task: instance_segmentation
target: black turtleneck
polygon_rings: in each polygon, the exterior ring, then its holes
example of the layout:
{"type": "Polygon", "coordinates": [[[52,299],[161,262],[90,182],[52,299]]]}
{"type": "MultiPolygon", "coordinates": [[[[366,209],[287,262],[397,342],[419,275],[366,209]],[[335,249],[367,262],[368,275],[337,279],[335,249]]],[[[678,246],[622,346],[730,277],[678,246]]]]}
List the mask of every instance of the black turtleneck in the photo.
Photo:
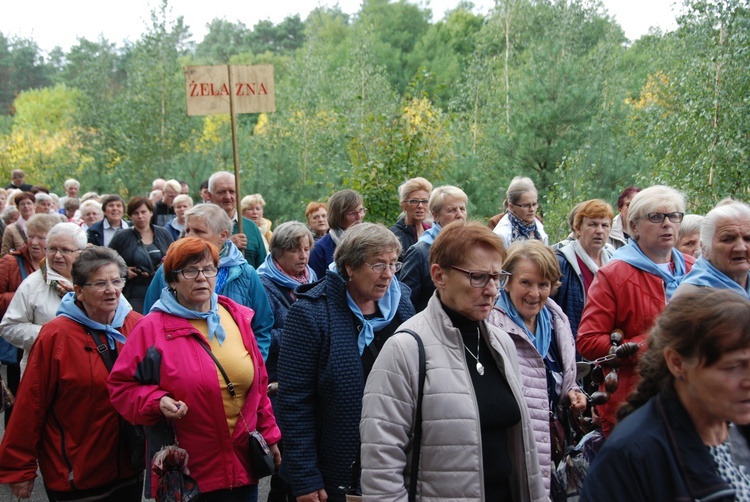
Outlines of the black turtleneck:
{"type": "Polygon", "coordinates": [[[485,500],[512,500],[510,477],[513,467],[508,451],[508,430],[517,424],[521,418],[520,409],[504,374],[492,356],[491,351],[483,336],[478,336],[480,323],[469,319],[440,303],[454,327],[458,328],[462,336],[467,365],[475,392],[480,424],[483,464],[485,500]],[[479,362],[484,366],[484,375],[479,375],[476,366],[477,361],[467,350],[477,356],[477,339],[479,339],[479,362]]]}

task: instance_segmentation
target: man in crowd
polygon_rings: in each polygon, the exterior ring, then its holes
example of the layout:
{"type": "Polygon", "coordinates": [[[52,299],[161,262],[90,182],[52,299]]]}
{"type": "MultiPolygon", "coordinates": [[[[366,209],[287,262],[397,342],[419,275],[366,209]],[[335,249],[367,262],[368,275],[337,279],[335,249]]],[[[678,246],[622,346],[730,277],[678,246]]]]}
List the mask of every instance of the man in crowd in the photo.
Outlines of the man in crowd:
{"type": "Polygon", "coordinates": [[[32,187],[30,184],[24,183],[25,175],[24,170],[16,169],[11,172],[11,182],[4,188],[9,189],[19,189],[23,191],[30,191],[32,187]]]}

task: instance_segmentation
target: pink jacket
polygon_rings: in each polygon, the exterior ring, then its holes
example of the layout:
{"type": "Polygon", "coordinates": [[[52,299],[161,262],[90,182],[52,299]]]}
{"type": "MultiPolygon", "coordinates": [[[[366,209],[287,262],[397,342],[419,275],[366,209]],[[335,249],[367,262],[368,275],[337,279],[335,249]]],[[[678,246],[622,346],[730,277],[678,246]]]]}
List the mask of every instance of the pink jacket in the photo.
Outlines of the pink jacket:
{"type": "MultiPolygon", "coordinates": [[[[215,363],[198,341],[204,337],[184,319],[160,312],[151,312],[136,325],[115,364],[108,381],[111,400],[115,409],[129,421],[136,424],[157,425],[166,420],[159,409],[159,401],[165,395],[169,395],[188,404],[189,410],[185,417],[173,423],[179,444],[190,456],[188,466],[202,493],[258,483],[249,467],[248,433],[239,419],[232,438],[230,437],[215,363]]],[[[255,378],[246,398],[242,411],[250,430],[257,428],[269,444],[276,444],[281,438],[267,393],[268,377],[251,326],[254,311],[220,295],[218,302],[228,310],[239,327],[245,346],[255,362],[255,378]]],[[[157,482],[152,472],[151,483],[151,496],[155,496],[157,482]]]]}
{"type": "MultiPolygon", "coordinates": [[[[552,463],[551,457],[550,416],[546,371],[543,359],[522,328],[515,323],[501,308],[495,306],[488,319],[488,323],[497,326],[509,334],[515,345],[522,379],[524,397],[528,406],[537,445],[541,469],[545,486],[549,493],[550,488],[552,463]]],[[[575,341],[567,318],[559,306],[549,298],[545,305],[551,313],[553,328],[562,360],[563,378],[560,402],[567,403],[567,392],[579,389],[576,380],[575,341]]]]}

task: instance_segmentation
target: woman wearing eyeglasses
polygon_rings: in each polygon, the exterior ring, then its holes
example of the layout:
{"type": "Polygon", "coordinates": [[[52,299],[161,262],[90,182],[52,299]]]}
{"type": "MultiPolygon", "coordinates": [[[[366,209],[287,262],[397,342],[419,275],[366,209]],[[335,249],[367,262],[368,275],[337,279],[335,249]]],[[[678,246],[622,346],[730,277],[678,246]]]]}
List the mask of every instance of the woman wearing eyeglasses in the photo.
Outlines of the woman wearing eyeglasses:
{"type": "MultiPolygon", "coordinates": [[[[681,253],[675,248],[679,227],[685,211],[684,196],[679,192],[667,186],[652,186],[636,194],[629,205],[628,222],[632,237],[627,245],[617,250],[608,264],[600,268],[590,287],[579,327],[576,345],[581,357],[592,360],[608,355],[613,345],[612,335],[615,331],[623,336],[618,343],[634,342],[640,344],[644,343],[656,317],[660,314],[696,259],[681,253]]],[[[616,422],[616,410],[635,386],[638,378],[635,369],[638,358],[637,354],[624,359],[616,370],[619,383],[607,403],[596,406],[601,420],[603,433],[608,436],[616,422]]],[[[606,390],[602,381],[601,390],[606,390]]],[[[605,373],[614,371],[606,368],[605,373]]]]}
{"type": "Polygon", "coordinates": [[[324,277],[328,267],[334,260],[334,253],[346,230],[355,225],[362,223],[368,209],[363,206],[363,200],[361,195],[355,191],[346,189],[335,193],[328,200],[328,212],[327,216],[329,228],[328,233],[316,243],[311,252],[309,264],[318,277],[324,277]]]}
{"type": "MultiPolygon", "coordinates": [[[[31,496],[38,467],[41,472],[49,501],[74,500],[140,502],[142,489],[142,466],[131,466],[129,444],[124,423],[110,403],[107,385],[109,370],[141,315],[132,311],[121,295],[127,268],[125,262],[110,248],[92,247],[84,250],[72,264],[71,277],[74,290],[58,301],[58,316],[44,324],[29,355],[27,369],[20,385],[11,420],[0,445],[0,483],[8,483],[14,496],[24,499],[31,496]]],[[[85,246],[85,233],[74,223],[64,223],[80,229],[85,246]]],[[[48,249],[59,244],[53,239],[49,240],[48,249]]]]}
{"type": "Polygon", "coordinates": [[[551,430],[551,418],[563,419],[565,407],[582,413],[588,402],[576,383],[576,359],[575,344],[569,322],[562,309],[549,297],[560,284],[561,272],[555,253],[551,248],[536,240],[517,241],[510,248],[503,268],[511,274],[506,282],[495,307],[489,317],[488,322],[498,327],[509,334],[517,350],[523,383],[523,391],[530,413],[539,452],[540,463],[546,489],[550,491],[551,469],[564,451],[565,437],[555,436],[556,431],[551,430]]]}
{"type": "Polygon", "coordinates": [[[419,384],[419,352],[416,340],[409,333],[399,332],[386,342],[367,381],[363,400],[360,430],[362,441],[362,492],[364,500],[406,500],[411,479],[416,476],[416,492],[421,500],[504,500],[525,501],[548,500],[541,476],[536,443],[524,394],[515,348],[507,334],[486,321],[507,275],[502,269],[506,253],[501,239],[480,223],[455,222],[445,226],[435,240],[430,253],[431,276],[437,288],[426,309],[398,328],[414,331],[423,341],[426,367],[421,414],[422,435],[418,473],[412,470],[419,384]]]}
{"type": "Polygon", "coordinates": [[[540,240],[545,244],[549,244],[548,237],[541,222],[536,216],[537,211],[539,207],[537,191],[533,182],[530,178],[517,176],[511,182],[508,187],[504,204],[506,212],[495,227],[494,232],[502,238],[507,248],[515,241],[533,239],[540,240]]]}
{"type": "Polygon", "coordinates": [[[395,332],[397,327],[414,314],[407,287],[396,280],[395,275],[401,264],[397,261],[401,248],[398,239],[382,224],[363,223],[350,228],[343,236],[335,252],[336,271],[328,269],[323,280],[296,288],[297,301],[290,308],[285,321],[278,362],[279,391],[275,408],[280,426],[284,433],[284,458],[279,475],[289,484],[298,501],[343,501],[345,497],[344,487],[350,485],[353,462],[358,458],[360,410],[365,380],[386,340],[395,332]]]}
{"type": "Polygon", "coordinates": [[[43,325],[55,318],[62,298],[73,290],[72,273],[72,264],[87,244],[86,233],[75,223],[58,223],[49,230],[46,237],[46,256],[40,263],[40,268],[28,276],[20,285],[9,305],[0,325],[0,333],[11,344],[25,351],[21,364],[21,371],[23,374],[29,352],[43,325]]]}
{"type": "MultiPolygon", "coordinates": [[[[170,246],[163,265],[164,275],[168,284],[148,315],[137,325],[116,362],[109,379],[110,396],[113,405],[129,422],[146,425],[148,459],[164,445],[176,442],[189,454],[188,468],[201,493],[200,500],[236,502],[256,501],[258,478],[249,467],[249,433],[257,429],[271,447],[277,466],[281,458],[276,444],[281,438],[267,394],[267,373],[251,327],[252,310],[214,292],[219,270],[219,251],[214,245],[202,239],[188,237],[179,240],[170,246]]],[[[153,472],[146,484],[151,497],[156,496],[157,482],[153,472]]]]}
{"type": "Polygon", "coordinates": [[[423,233],[432,226],[424,221],[428,215],[429,196],[433,185],[423,177],[416,177],[408,180],[398,188],[401,208],[403,212],[396,222],[390,229],[399,239],[403,250],[398,260],[402,261],[408,249],[417,242],[423,233]]]}

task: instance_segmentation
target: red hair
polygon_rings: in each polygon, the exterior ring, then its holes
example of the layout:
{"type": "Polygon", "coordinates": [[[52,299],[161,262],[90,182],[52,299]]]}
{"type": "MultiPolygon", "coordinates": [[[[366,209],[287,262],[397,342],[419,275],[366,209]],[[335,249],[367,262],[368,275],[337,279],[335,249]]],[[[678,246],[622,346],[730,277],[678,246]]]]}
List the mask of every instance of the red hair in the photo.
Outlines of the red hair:
{"type": "Polygon", "coordinates": [[[188,265],[196,263],[200,261],[204,258],[211,259],[216,267],[219,262],[219,251],[214,245],[202,239],[191,237],[187,237],[178,240],[169,246],[163,265],[165,279],[168,283],[176,280],[175,270],[180,270],[188,265]]]}

